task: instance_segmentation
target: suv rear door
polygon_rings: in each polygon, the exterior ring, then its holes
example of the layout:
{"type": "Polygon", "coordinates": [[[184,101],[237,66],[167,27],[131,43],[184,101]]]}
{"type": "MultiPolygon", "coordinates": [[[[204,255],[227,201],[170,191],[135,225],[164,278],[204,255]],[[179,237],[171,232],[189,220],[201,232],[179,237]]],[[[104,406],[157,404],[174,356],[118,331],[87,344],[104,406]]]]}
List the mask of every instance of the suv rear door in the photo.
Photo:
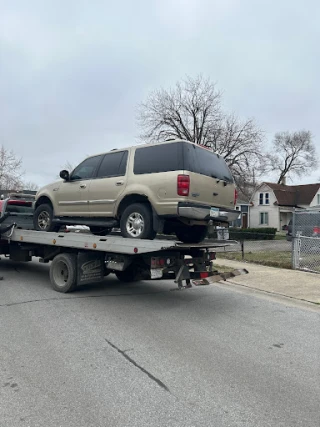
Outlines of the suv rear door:
{"type": "Polygon", "coordinates": [[[195,203],[207,205],[214,207],[224,207],[234,209],[234,205],[235,185],[230,171],[223,158],[210,150],[201,147],[194,144],[184,143],[184,163],[185,173],[190,175],[190,187],[188,201],[195,203]]]}

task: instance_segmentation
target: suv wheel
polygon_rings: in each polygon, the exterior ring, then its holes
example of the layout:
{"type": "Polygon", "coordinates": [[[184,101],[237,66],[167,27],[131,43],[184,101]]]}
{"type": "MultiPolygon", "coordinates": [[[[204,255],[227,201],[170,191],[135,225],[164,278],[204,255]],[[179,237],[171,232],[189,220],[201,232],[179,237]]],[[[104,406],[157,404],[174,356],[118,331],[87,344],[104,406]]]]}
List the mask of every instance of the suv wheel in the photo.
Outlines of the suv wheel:
{"type": "Polygon", "coordinates": [[[151,239],[149,240],[155,239],[156,233],[153,229],[152,217],[152,213],[150,207],[145,203],[137,203],[129,206],[125,209],[121,217],[120,223],[120,227],[122,236],[127,238],[146,239],[151,239]]]}
{"type": "Polygon", "coordinates": [[[38,231],[55,232],[59,231],[60,227],[60,226],[55,225],[53,222],[53,211],[52,207],[48,204],[40,204],[36,209],[34,213],[33,219],[34,229],[38,231]]]}
{"type": "Polygon", "coordinates": [[[184,243],[198,243],[202,242],[205,238],[207,234],[208,230],[207,226],[200,225],[197,225],[193,226],[182,226],[176,229],[175,232],[176,235],[179,240],[184,243]]]}

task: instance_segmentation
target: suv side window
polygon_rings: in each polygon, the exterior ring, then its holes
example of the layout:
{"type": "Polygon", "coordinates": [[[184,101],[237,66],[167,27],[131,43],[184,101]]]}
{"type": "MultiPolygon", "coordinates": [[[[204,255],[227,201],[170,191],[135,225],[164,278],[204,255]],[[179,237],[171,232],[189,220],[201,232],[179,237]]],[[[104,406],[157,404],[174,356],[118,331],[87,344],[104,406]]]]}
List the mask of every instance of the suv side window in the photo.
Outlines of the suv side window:
{"type": "Polygon", "coordinates": [[[70,179],[71,181],[78,180],[83,180],[92,178],[101,160],[102,156],[103,155],[98,155],[100,156],[91,157],[85,160],[76,167],[72,173],[70,179]]]}
{"type": "Polygon", "coordinates": [[[134,175],[156,173],[180,170],[183,170],[183,150],[182,143],[171,143],[152,146],[152,145],[145,147],[136,149],[134,161],[134,175]]]}
{"type": "Polygon", "coordinates": [[[127,161],[128,155],[128,151],[122,151],[124,152],[109,153],[105,155],[98,170],[96,178],[111,177],[124,176],[126,172],[127,161]]]}

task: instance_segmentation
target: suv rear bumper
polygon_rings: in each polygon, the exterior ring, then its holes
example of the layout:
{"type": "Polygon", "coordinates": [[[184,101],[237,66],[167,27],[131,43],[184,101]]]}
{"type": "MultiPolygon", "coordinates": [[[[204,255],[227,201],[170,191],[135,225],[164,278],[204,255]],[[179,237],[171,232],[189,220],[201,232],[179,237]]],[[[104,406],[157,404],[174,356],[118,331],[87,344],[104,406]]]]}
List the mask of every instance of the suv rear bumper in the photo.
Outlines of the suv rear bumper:
{"type": "Polygon", "coordinates": [[[239,218],[240,212],[238,211],[229,209],[212,207],[216,211],[212,211],[213,215],[211,215],[211,207],[203,205],[191,203],[181,202],[178,205],[178,216],[190,219],[197,220],[211,220],[219,222],[219,221],[224,222],[230,222],[234,221],[239,218]]]}

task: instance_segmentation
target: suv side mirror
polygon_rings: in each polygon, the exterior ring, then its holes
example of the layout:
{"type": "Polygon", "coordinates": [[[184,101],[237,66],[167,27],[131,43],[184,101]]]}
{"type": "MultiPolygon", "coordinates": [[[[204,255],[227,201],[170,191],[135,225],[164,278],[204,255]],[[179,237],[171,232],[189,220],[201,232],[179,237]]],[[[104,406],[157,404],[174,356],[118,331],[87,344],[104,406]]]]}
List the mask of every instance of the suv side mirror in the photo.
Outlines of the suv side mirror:
{"type": "Polygon", "coordinates": [[[69,172],[67,170],[64,170],[60,171],[60,176],[63,180],[68,181],[70,177],[69,172]]]}

